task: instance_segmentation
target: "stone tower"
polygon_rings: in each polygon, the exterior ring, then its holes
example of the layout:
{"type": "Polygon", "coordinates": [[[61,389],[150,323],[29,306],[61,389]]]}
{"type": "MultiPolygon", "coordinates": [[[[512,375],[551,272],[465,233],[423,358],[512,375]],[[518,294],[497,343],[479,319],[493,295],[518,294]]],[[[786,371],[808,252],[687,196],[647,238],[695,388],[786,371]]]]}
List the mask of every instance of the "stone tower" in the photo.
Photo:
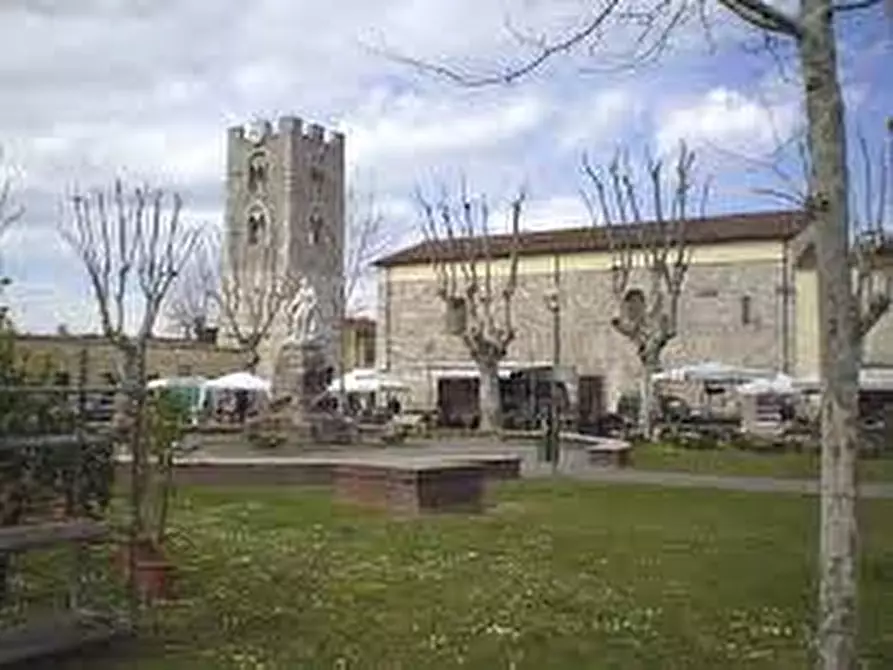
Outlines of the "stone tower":
{"type": "MultiPolygon", "coordinates": [[[[336,361],[339,349],[341,318],[343,314],[342,294],[345,223],[344,136],[339,133],[327,133],[323,127],[315,124],[306,126],[296,117],[282,117],[274,128],[268,121],[256,121],[245,127],[233,127],[228,130],[224,253],[238,253],[253,280],[266,285],[286,275],[296,279],[305,275],[316,290],[323,319],[329,333],[325,348],[329,360],[336,361]]],[[[269,337],[261,344],[258,374],[270,378],[275,357],[286,334],[287,325],[283,306],[272,326],[269,337]]],[[[253,318],[246,312],[240,316],[243,320],[253,318]]]]}

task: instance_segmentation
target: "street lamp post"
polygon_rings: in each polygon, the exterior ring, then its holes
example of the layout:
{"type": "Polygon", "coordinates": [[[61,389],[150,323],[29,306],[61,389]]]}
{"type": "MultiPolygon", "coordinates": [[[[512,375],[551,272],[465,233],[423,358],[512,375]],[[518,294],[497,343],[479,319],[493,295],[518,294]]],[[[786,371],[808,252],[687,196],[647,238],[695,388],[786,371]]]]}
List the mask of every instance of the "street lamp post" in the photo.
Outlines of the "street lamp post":
{"type": "Polygon", "coordinates": [[[552,463],[553,472],[557,469],[560,456],[559,438],[560,418],[560,410],[559,406],[560,396],[558,373],[561,352],[560,341],[560,302],[559,293],[557,287],[549,291],[545,296],[546,306],[552,314],[552,365],[550,389],[551,395],[549,407],[548,430],[546,438],[546,460],[552,463]]]}

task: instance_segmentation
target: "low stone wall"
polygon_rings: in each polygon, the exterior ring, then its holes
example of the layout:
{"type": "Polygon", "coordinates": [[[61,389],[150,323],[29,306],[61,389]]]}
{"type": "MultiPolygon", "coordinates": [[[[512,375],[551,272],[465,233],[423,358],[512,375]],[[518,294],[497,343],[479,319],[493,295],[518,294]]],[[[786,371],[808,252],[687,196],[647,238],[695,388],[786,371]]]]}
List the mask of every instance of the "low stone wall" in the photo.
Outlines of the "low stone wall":
{"type": "MultiPolygon", "coordinates": [[[[219,458],[187,458],[177,464],[174,477],[175,483],[181,485],[252,486],[285,485],[332,485],[338,465],[347,462],[357,462],[334,456],[330,458],[271,457],[219,458]]],[[[487,480],[507,480],[521,478],[521,457],[512,455],[433,456],[441,462],[473,464],[481,468],[487,480]]],[[[129,481],[130,468],[129,459],[120,459],[116,471],[117,482],[126,485],[129,481]]]]}
{"type": "Polygon", "coordinates": [[[572,433],[561,433],[561,440],[573,444],[581,446],[587,452],[589,464],[600,467],[628,467],[631,463],[632,447],[630,443],[623,440],[572,433]]]}
{"type": "Polygon", "coordinates": [[[336,498],[341,501],[372,507],[385,509],[397,515],[412,515],[435,512],[464,512],[477,513],[483,510],[486,473],[483,465],[432,458],[424,461],[401,459],[377,462],[361,461],[340,464],[335,467],[334,484],[336,498]]]}

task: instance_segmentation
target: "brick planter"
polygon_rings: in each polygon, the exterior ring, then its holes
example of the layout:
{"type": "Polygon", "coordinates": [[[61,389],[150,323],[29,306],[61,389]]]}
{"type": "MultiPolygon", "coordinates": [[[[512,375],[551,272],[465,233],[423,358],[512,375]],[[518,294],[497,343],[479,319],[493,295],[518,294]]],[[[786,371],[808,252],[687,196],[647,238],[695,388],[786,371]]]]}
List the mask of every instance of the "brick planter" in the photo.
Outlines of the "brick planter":
{"type": "Polygon", "coordinates": [[[482,511],[486,469],[483,465],[446,459],[397,459],[392,460],[343,462],[335,466],[334,479],[335,496],[340,501],[386,509],[398,515],[413,515],[432,512],[466,512],[477,513],[482,511]]]}

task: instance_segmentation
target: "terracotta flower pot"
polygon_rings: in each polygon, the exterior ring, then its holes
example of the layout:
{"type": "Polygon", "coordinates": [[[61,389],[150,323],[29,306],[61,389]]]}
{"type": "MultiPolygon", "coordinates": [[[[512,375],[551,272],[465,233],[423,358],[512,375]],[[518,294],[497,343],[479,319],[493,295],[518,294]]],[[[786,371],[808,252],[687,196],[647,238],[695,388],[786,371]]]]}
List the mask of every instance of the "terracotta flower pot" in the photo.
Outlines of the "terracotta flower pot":
{"type": "Polygon", "coordinates": [[[134,555],[135,580],[137,589],[142,598],[148,601],[168,598],[173,569],[173,565],[164,556],[161,548],[148,541],[143,541],[133,545],[126,543],[121,546],[116,556],[116,562],[120,570],[125,576],[129,574],[131,551],[134,555]]]}

